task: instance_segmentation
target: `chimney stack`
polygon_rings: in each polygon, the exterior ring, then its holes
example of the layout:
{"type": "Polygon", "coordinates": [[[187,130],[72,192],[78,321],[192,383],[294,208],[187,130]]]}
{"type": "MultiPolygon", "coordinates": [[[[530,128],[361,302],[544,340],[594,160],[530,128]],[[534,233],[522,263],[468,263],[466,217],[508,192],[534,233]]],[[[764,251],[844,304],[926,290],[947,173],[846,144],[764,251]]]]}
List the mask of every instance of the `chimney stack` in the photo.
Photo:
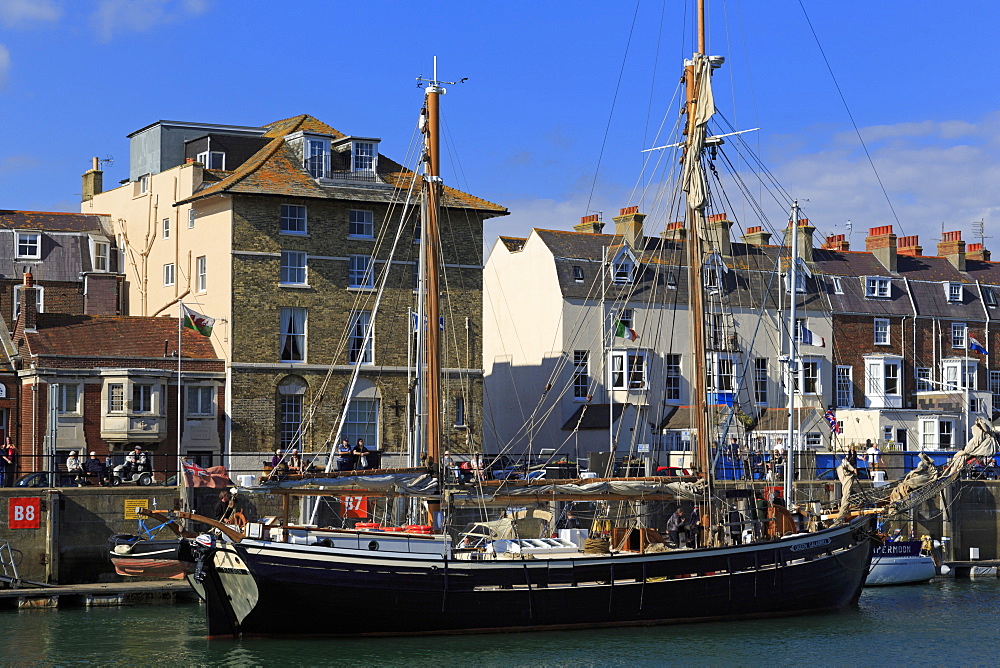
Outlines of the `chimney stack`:
{"type": "Polygon", "coordinates": [[[599,215],[597,214],[590,215],[581,217],[580,223],[576,224],[573,229],[579,232],[584,233],[599,234],[603,231],[604,223],[599,220],[599,215]]]}
{"type": "Polygon", "coordinates": [[[755,226],[747,229],[745,234],[740,238],[745,244],[757,246],[770,245],[771,233],[765,231],[759,226],[755,226]]]}
{"type": "Polygon", "coordinates": [[[22,331],[36,332],[37,320],[37,289],[34,282],[32,274],[29,269],[24,275],[23,280],[23,284],[20,296],[20,318],[23,323],[22,331]]]}
{"type": "Polygon", "coordinates": [[[895,273],[897,269],[897,238],[891,225],[870,228],[869,235],[866,239],[866,251],[870,252],[876,257],[886,270],[895,273]]]}
{"type": "Polygon", "coordinates": [[[670,240],[686,240],[686,230],[683,222],[672,222],[667,225],[664,234],[664,238],[670,240]]]}
{"type": "Polygon", "coordinates": [[[95,195],[103,192],[103,172],[99,168],[99,159],[95,156],[92,160],[92,168],[82,175],[82,188],[81,195],[84,202],[92,200],[95,195]]]}
{"type": "Polygon", "coordinates": [[[712,215],[707,217],[705,222],[706,232],[706,238],[713,247],[724,256],[732,256],[730,230],[734,224],[725,213],[712,215]]]}
{"type": "MultiPolygon", "coordinates": [[[[799,219],[799,232],[797,236],[798,242],[798,256],[806,262],[813,263],[813,235],[816,229],[815,227],[811,225],[808,219],[799,219]]],[[[791,238],[793,230],[791,220],[786,228],[783,245],[790,246],[791,238]]]]}
{"type": "Polygon", "coordinates": [[[904,255],[914,257],[918,257],[922,256],[922,248],[919,244],[918,235],[911,235],[898,238],[897,253],[899,255],[904,255]]]}
{"type": "Polygon", "coordinates": [[[960,271],[966,271],[966,244],[961,238],[961,231],[951,231],[949,232],[944,232],[941,240],[938,245],[938,255],[947,259],[954,267],[960,271]]]}
{"type": "Polygon", "coordinates": [[[638,206],[633,206],[622,208],[619,215],[612,218],[616,226],[616,235],[622,236],[627,244],[634,249],[642,248],[643,242],[643,222],[646,216],[645,214],[638,213],[638,206]]]}
{"type": "Polygon", "coordinates": [[[826,250],[839,251],[849,251],[850,243],[843,234],[827,236],[826,239],[821,248],[826,250]]]}
{"type": "Polygon", "coordinates": [[[976,243],[974,244],[968,244],[967,248],[966,259],[988,262],[991,255],[990,251],[984,248],[982,243],[976,243]]]}

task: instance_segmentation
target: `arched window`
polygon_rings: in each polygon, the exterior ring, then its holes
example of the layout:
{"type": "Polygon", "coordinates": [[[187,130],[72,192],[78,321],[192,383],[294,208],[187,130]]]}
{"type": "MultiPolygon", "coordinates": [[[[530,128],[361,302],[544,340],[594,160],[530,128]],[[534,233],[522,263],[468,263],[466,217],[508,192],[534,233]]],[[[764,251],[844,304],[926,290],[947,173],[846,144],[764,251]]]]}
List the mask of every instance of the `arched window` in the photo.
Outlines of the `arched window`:
{"type": "Polygon", "coordinates": [[[292,375],[284,378],[278,385],[278,443],[281,448],[297,447],[301,449],[302,436],[300,430],[302,425],[303,405],[304,396],[308,385],[302,377],[292,375]]]}

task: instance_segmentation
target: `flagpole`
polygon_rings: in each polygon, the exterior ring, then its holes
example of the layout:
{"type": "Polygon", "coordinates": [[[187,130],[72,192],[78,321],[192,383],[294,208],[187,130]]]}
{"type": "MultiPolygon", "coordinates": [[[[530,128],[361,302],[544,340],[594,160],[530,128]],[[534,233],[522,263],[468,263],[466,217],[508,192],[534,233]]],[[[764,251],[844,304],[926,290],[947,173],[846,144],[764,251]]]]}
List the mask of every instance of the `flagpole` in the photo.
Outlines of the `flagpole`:
{"type": "Polygon", "coordinates": [[[183,473],[183,468],[180,464],[181,458],[181,434],[183,405],[182,398],[182,351],[181,346],[184,315],[184,308],[183,303],[180,299],[178,302],[179,310],[178,324],[177,371],[177,445],[178,469],[178,479],[183,473]]]}

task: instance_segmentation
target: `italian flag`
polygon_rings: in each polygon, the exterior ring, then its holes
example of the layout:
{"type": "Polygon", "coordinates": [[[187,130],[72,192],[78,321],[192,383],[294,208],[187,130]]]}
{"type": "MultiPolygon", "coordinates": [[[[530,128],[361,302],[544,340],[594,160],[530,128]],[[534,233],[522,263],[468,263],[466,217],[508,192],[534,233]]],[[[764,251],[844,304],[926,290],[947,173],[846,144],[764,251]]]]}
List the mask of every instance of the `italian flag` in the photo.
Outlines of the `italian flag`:
{"type": "Polygon", "coordinates": [[[629,327],[627,327],[620,321],[616,320],[615,336],[629,339],[631,341],[638,340],[639,336],[635,330],[629,327]]]}
{"type": "Polygon", "coordinates": [[[216,319],[202,315],[182,304],[181,306],[183,315],[183,326],[193,330],[206,337],[211,336],[213,326],[216,319]]]}

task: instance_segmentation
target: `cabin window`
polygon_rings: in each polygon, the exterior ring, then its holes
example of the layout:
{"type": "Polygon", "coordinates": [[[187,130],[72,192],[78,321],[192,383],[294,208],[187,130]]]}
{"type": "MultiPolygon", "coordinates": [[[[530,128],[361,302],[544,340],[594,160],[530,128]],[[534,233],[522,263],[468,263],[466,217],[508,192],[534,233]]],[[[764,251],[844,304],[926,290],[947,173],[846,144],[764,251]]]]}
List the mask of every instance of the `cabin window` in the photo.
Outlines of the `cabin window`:
{"type": "Polygon", "coordinates": [[[307,271],[307,253],[299,251],[281,251],[280,283],[284,285],[306,285],[307,271]]]}
{"type": "Polygon", "coordinates": [[[371,311],[355,311],[351,316],[349,331],[349,363],[373,364],[373,345],[374,333],[366,342],[366,335],[369,330],[371,311]]]}
{"type": "Polygon", "coordinates": [[[371,256],[365,255],[351,255],[349,258],[349,268],[348,285],[352,288],[372,288],[374,285],[373,281],[372,262],[371,256]]]}
{"type": "Polygon", "coordinates": [[[967,327],[966,323],[953,322],[951,326],[951,334],[952,348],[957,348],[964,349],[967,345],[967,327]]]}
{"type": "Polygon", "coordinates": [[[573,393],[574,399],[581,400],[586,400],[589,395],[589,387],[590,383],[589,370],[589,351],[583,350],[576,350],[573,354],[573,393]]]}
{"type": "Polygon", "coordinates": [[[889,319],[875,318],[874,321],[874,330],[873,343],[876,345],[890,345],[890,338],[889,331],[890,323],[889,319]]]}
{"type": "Polygon", "coordinates": [[[307,234],[307,211],[305,206],[297,205],[282,204],[280,210],[280,232],[287,234],[307,234]]]}
{"type": "Polygon", "coordinates": [[[681,355],[677,354],[667,354],[664,359],[665,369],[665,388],[667,401],[681,401],[681,355]]]}
{"type": "Polygon", "coordinates": [[[307,309],[295,307],[280,308],[280,360],[288,362],[301,362],[306,360],[306,339],[307,309]]]}
{"type": "Polygon", "coordinates": [[[865,277],[865,296],[868,298],[888,298],[890,295],[890,281],[888,278],[876,277],[865,277]]]}
{"type": "Polygon", "coordinates": [[[962,303],[964,295],[963,285],[960,283],[950,282],[945,284],[945,290],[948,302],[953,303],[962,303]]]}
{"type": "Polygon", "coordinates": [[[765,358],[754,358],[754,399],[756,404],[765,406],[768,402],[768,360],[765,358]]]}
{"type": "Polygon", "coordinates": [[[367,210],[350,210],[349,215],[349,236],[357,238],[367,238],[369,239],[374,237],[374,215],[373,211],[367,210]]]}
{"type": "Polygon", "coordinates": [[[853,366],[841,365],[836,367],[836,404],[838,408],[849,408],[853,407],[853,366]]]}

